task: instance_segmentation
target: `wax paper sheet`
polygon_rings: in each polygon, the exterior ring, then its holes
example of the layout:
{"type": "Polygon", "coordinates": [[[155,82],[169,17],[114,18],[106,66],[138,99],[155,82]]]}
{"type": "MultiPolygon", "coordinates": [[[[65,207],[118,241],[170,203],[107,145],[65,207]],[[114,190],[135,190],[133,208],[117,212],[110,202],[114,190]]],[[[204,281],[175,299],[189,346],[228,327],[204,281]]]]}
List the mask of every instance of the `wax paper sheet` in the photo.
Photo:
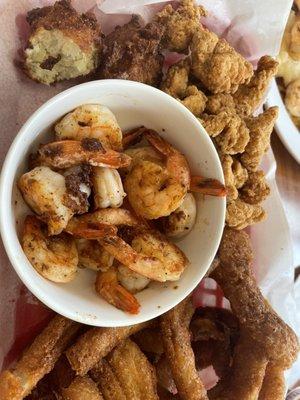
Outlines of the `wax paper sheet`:
{"type": "MultiPolygon", "coordinates": [[[[46,87],[30,81],[14,65],[18,49],[24,44],[28,30],[24,17],[25,13],[32,8],[50,4],[50,1],[34,0],[0,0],[1,29],[0,42],[0,86],[1,90],[0,103],[1,118],[0,131],[0,160],[1,164],[14,137],[27,118],[44,102],[57,93],[74,84],[69,82],[50,87],[46,87]]],[[[264,204],[269,216],[266,221],[251,228],[250,232],[255,251],[254,269],[262,291],[282,318],[300,333],[300,324],[297,320],[294,286],[293,256],[288,226],[275,180],[276,164],[271,150],[264,159],[264,166],[272,192],[264,204]]],[[[285,23],[293,0],[213,0],[202,0],[201,4],[210,12],[205,22],[209,28],[224,37],[250,60],[255,63],[262,54],[277,54],[285,23]]],[[[1,243],[0,248],[0,369],[11,363],[29,341],[42,327],[49,318],[51,313],[40,305],[24,287],[11,267],[1,243]]],[[[132,13],[139,14],[145,22],[149,21],[155,12],[163,6],[165,2],[150,0],[111,0],[99,1],[89,0],[81,1],[73,1],[74,6],[81,11],[93,10],[101,23],[104,33],[110,32],[115,25],[127,22],[132,13]]],[[[293,385],[300,376],[300,364],[298,363],[288,376],[288,384],[293,385]]]]}

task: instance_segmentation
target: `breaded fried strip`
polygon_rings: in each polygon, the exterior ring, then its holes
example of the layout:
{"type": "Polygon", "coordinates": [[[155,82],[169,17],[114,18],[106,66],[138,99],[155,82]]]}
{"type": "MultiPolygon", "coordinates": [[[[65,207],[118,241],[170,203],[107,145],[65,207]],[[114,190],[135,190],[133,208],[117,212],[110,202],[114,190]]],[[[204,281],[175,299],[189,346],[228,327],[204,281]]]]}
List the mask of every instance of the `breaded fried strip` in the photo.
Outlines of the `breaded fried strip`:
{"type": "Polygon", "coordinates": [[[98,366],[91,371],[91,375],[102,390],[106,400],[158,400],[158,396],[156,390],[156,377],[154,369],[137,345],[128,338],[115,348],[106,359],[100,362],[98,366]]]}
{"type": "Polygon", "coordinates": [[[161,317],[161,328],[163,336],[163,342],[165,350],[176,386],[181,399],[184,400],[204,400],[208,399],[204,386],[199,377],[195,364],[195,358],[190,341],[189,324],[194,310],[189,297],[161,317]]]}
{"type": "Polygon", "coordinates": [[[64,350],[73,338],[78,330],[80,325],[59,315],[58,315],[53,318],[45,329],[36,338],[29,348],[25,351],[22,357],[13,370],[9,371],[4,371],[0,376],[0,400],[20,400],[30,393],[40,379],[50,371],[64,350]]]}
{"type": "Polygon", "coordinates": [[[285,399],[285,386],[284,371],[279,366],[269,363],[267,366],[262,386],[261,390],[259,394],[258,400],[281,400],[285,399]]]}
{"type": "Polygon", "coordinates": [[[116,328],[92,328],[79,338],[78,341],[67,350],[66,354],[72,368],[78,375],[83,376],[92,368],[96,365],[99,360],[107,355],[120,341],[141,330],[149,326],[149,322],[143,323],[131,326],[116,328]]]}
{"type": "Polygon", "coordinates": [[[135,335],[134,335],[133,339],[137,344],[143,352],[145,352],[154,353],[160,355],[164,352],[161,333],[157,326],[152,328],[150,328],[140,331],[135,335]]]}
{"type": "Polygon", "coordinates": [[[247,332],[243,332],[235,348],[232,368],[228,371],[227,375],[209,394],[209,400],[231,400],[235,399],[246,400],[257,400],[263,381],[266,368],[268,362],[265,356],[260,351],[259,346],[252,341],[247,332]]]}
{"type": "Polygon", "coordinates": [[[291,328],[281,320],[269,304],[263,297],[255,281],[250,265],[253,259],[253,255],[249,236],[244,231],[237,231],[229,228],[225,228],[219,250],[220,266],[215,269],[210,276],[221,286],[225,296],[227,297],[231,304],[232,310],[239,320],[242,328],[248,331],[251,338],[260,345],[260,352],[269,360],[278,364],[284,369],[289,368],[293,363],[297,355],[299,348],[297,337],[291,328]]]}
{"type": "Polygon", "coordinates": [[[90,378],[85,376],[83,377],[76,377],[70,385],[69,387],[62,390],[62,400],[103,400],[103,396],[100,393],[95,382],[90,378]]]}

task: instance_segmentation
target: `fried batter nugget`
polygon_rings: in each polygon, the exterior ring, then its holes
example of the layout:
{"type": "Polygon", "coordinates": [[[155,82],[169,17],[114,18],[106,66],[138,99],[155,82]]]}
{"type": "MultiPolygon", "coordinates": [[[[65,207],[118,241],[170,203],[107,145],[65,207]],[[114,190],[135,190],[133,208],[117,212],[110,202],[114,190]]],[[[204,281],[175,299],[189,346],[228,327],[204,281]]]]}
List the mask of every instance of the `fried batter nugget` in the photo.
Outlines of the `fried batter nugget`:
{"type": "Polygon", "coordinates": [[[194,0],[182,0],[176,12],[170,4],[165,7],[161,12],[156,15],[155,20],[166,27],[166,29],[163,38],[163,45],[170,51],[182,52],[186,51],[192,39],[193,34],[200,24],[200,17],[206,15],[204,8],[195,4],[194,0]]]}
{"type": "Polygon", "coordinates": [[[278,107],[271,107],[256,117],[250,117],[245,119],[246,124],[250,131],[250,140],[245,149],[245,152],[242,154],[241,159],[242,164],[250,171],[256,171],[260,164],[263,155],[268,149],[270,145],[270,136],[272,132],[274,125],[278,115],[278,107]]]}
{"type": "Polygon", "coordinates": [[[214,137],[218,136],[225,128],[229,123],[231,119],[231,114],[230,114],[225,111],[223,111],[215,115],[202,114],[199,119],[199,120],[209,135],[209,136],[214,137]]]}
{"type": "Polygon", "coordinates": [[[87,376],[81,377],[77,376],[73,381],[68,388],[62,389],[62,400],[103,400],[103,397],[99,391],[96,384],[92,379],[87,376]]]}
{"type": "Polygon", "coordinates": [[[225,296],[230,302],[232,310],[239,320],[241,329],[246,330],[250,338],[259,345],[260,354],[265,357],[272,363],[278,365],[283,369],[290,368],[295,360],[299,350],[299,345],[297,337],[291,328],[283,322],[264,298],[257,285],[252,271],[250,267],[253,259],[253,252],[249,236],[246,232],[225,228],[219,250],[220,266],[215,269],[210,276],[221,286],[225,296]]]}
{"type": "Polygon", "coordinates": [[[280,400],[285,398],[286,391],[285,388],[285,382],[284,371],[279,366],[269,363],[268,364],[266,370],[260,393],[259,394],[258,400],[280,400]]]}
{"type": "Polygon", "coordinates": [[[62,0],[57,2],[52,6],[34,9],[27,14],[27,21],[30,26],[31,32],[29,40],[29,44],[24,53],[25,59],[23,65],[24,70],[30,78],[45,84],[50,84],[61,80],[74,78],[80,76],[86,75],[95,70],[98,65],[101,48],[101,32],[94,15],[90,13],[79,15],[71,5],[69,0],[62,0]]]}
{"type": "Polygon", "coordinates": [[[163,342],[166,354],[179,395],[182,400],[207,400],[206,391],[203,384],[200,379],[195,364],[195,358],[190,341],[189,324],[194,311],[189,297],[161,317],[161,329],[163,337],[163,342]]]}
{"type": "Polygon", "coordinates": [[[221,161],[224,175],[227,193],[227,200],[229,201],[237,199],[238,195],[238,189],[244,185],[247,180],[248,176],[248,172],[237,159],[232,156],[226,154],[222,154],[220,159],[221,161]]]}
{"type": "Polygon", "coordinates": [[[199,117],[203,112],[204,111],[207,98],[204,93],[195,86],[193,85],[189,85],[191,86],[188,86],[185,92],[185,96],[183,100],[181,100],[181,103],[187,108],[197,117],[199,117]]]}
{"type": "Polygon", "coordinates": [[[249,172],[248,179],[245,184],[240,191],[240,198],[244,201],[249,204],[258,204],[265,200],[270,193],[270,189],[266,181],[264,172],[262,170],[254,172],[249,172]]]}
{"type": "Polygon", "coordinates": [[[186,59],[174,64],[169,68],[167,72],[164,80],[161,85],[161,89],[173,97],[181,99],[184,97],[188,84],[189,72],[190,68],[190,64],[188,59],[186,59]]]}
{"type": "Polygon", "coordinates": [[[254,224],[263,220],[266,218],[266,213],[260,205],[256,204],[249,204],[243,201],[239,198],[235,199],[227,204],[226,215],[226,224],[230,227],[240,230],[250,225],[254,224]]]}
{"type": "Polygon", "coordinates": [[[233,98],[231,94],[225,93],[219,93],[208,96],[206,106],[205,112],[209,114],[218,114],[223,111],[227,112],[228,113],[235,113],[235,103],[233,98]]]}
{"type": "Polygon", "coordinates": [[[249,83],[240,85],[237,91],[233,95],[234,100],[236,109],[238,113],[243,116],[249,116],[258,108],[262,101],[271,80],[276,74],[278,67],[278,62],[269,56],[262,56],[259,61],[257,68],[254,73],[254,74],[249,83]]]}
{"type": "Polygon", "coordinates": [[[154,368],[149,362],[146,357],[135,343],[128,339],[116,347],[108,357],[104,363],[104,368],[100,363],[100,367],[91,371],[92,377],[98,384],[102,390],[106,400],[158,400],[156,388],[156,377],[154,368]],[[122,395],[120,397],[120,387],[122,391],[122,395]]]}
{"type": "Polygon", "coordinates": [[[253,73],[252,65],[233,49],[225,39],[219,39],[217,35],[205,29],[199,28],[194,35],[191,44],[192,72],[195,77],[200,80],[203,85],[213,93],[234,93],[240,84],[248,83],[253,73]]]}
{"type": "Polygon", "coordinates": [[[122,26],[117,26],[114,31],[107,35],[104,41],[104,51],[99,71],[99,77],[106,79],[127,79],[137,81],[154,86],[159,86],[162,76],[162,71],[163,57],[160,51],[160,43],[165,27],[161,24],[154,22],[149,23],[144,28],[139,24],[138,16],[134,15],[129,23],[122,26]]]}

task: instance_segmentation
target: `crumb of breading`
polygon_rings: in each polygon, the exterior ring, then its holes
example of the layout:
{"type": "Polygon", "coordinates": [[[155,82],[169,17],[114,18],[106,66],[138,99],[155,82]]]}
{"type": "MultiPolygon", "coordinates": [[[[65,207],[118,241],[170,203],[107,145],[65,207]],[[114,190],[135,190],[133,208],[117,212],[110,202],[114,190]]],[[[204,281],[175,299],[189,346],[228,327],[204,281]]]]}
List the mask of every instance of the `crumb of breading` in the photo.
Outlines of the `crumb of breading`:
{"type": "Polygon", "coordinates": [[[224,111],[214,115],[202,114],[199,119],[199,120],[209,135],[209,136],[214,137],[218,136],[225,128],[228,124],[231,118],[231,115],[224,111]]]}
{"type": "Polygon", "coordinates": [[[182,99],[184,96],[188,85],[188,81],[190,66],[189,60],[186,59],[172,65],[168,70],[165,78],[161,85],[161,89],[170,95],[177,98],[182,99]]]}
{"type": "Polygon", "coordinates": [[[88,74],[95,70],[99,62],[99,56],[101,48],[101,33],[100,28],[93,14],[78,14],[68,0],[62,0],[57,2],[52,6],[34,9],[27,14],[27,20],[30,26],[31,32],[28,46],[24,52],[24,59],[23,68],[29,77],[45,84],[49,84],[66,79],[70,79],[88,74]]]}
{"type": "Polygon", "coordinates": [[[200,80],[203,85],[213,93],[234,93],[240,84],[248,83],[253,74],[253,70],[252,65],[233,49],[225,39],[219,39],[218,36],[208,30],[199,28],[194,34],[191,44],[192,72],[195,77],[200,80]]]}
{"type": "Polygon", "coordinates": [[[125,79],[137,81],[154,86],[158,86],[161,82],[162,74],[163,56],[160,52],[161,48],[160,43],[165,27],[157,22],[152,22],[143,27],[140,25],[138,16],[134,15],[129,23],[122,26],[118,26],[104,39],[104,50],[102,60],[99,71],[99,77],[106,79],[125,79]]]}
{"type": "Polygon", "coordinates": [[[182,52],[186,51],[192,39],[194,33],[200,24],[200,19],[202,16],[206,16],[206,12],[203,7],[197,6],[193,0],[182,0],[176,11],[169,3],[161,12],[156,15],[155,20],[164,25],[166,28],[163,39],[163,46],[171,51],[182,52]]]}
{"type": "Polygon", "coordinates": [[[254,205],[246,203],[239,198],[235,199],[227,205],[226,214],[226,222],[228,226],[237,229],[243,229],[248,226],[264,220],[266,216],[266,214],[262,207],[259,205],[254,204],[254,205]]]}
{"type": "Polygon", "coordinates": [[[231,94],[221,93],[217,93],[219,94],[215,94],[208,96],[206,106],[205,112],[209,114],[217,114],[223,111],[230,113],[235,113],[235,104],[233,98],[231,94]]]}
{"type": "Polygon", "coordinates": [[[236,188],[238,189],[242,187],[244,185],[248,178],[248,172],[246,168],[240,163],[240,161],[233,157],[233,159],[232,170],[234,175],[236,188]]]}
{"type": "Polygon", "coordinates": [[[245,184],[240,190],[240,198],[244,201],[249,204],[258,204],[265,200],[270,193],[270,189],[266,181],[264,172],[262,170],[258,171],[249,173],[248,179],[245,184]]]}
{"type": "Polygon", "coordinates": [[[250,139],[249,130],[246,125],[243,119],[236,115],[232,114],[228,123],[225,127],[223,131],[214,139],[220,151],[224,154],[229,154],[231,155],[239,153],[243,153],[250,139]]]}
{"type": "Polygon", "coordinates": [[[261,103],[272,78],[275,76],[278,68],[278,62],[269,56],[262,56],[259,61],[257,68],[254,73],[254,74],[249,83],[239,86],[238,90],[233,95],[234,100],[236,109],[239,114],[243,116],[249,116],[258,108],[261,103]]]}
{"type": "Polygon", "coordinates": [[[184,99],[180,101],[186,107],[197,117],[199,117],[203,112],[204,111],[207,98],[204,93],[195,86],[193,85],[189,85],[186,90],[184,99]]]}
{"type": "Polygon", "coordinates": [[[245,119],[246,124],[250,131],[250,140],[245,149],[245,152],[241,156],[241,161],[244,166],[250,171],[256,171],[260,164],[263,155],[268,149],[270,145],[270,136],[274,127],[274,124],[278,115],[278,107],[271,107],[256,117],[250,117],[245,119]]]}

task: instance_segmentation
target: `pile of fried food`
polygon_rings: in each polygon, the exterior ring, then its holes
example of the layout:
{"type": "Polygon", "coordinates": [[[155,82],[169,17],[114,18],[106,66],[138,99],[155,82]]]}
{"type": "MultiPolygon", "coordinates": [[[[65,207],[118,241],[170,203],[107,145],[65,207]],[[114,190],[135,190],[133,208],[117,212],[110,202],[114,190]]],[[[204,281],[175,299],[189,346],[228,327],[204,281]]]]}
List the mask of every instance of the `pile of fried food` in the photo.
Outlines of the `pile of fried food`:
{"type": "Polygon", "coordinates": [[[97,293],[109,303],[122,310],[135,314],[139,312],[140,305],[134,294],[146,288],[151,281],[165,282],[178,280],[189,263],[187,257],[170,239],[186,236],[193,228],[196,218],[196,201],[191,191],[214,196],[225,196],[225,186],[216,180],[191,175],[189,166],[185,156],[151,129],[141,127],[123,134],[114,115],[107,107],[97,104],[88,104],[79,107],[62,118],[54,125],[55,141],[40,146],[37,152],[30,155],[30,171],[23,174],[18,181],[18,186],[26,202],[35,214],[25,218],[21,240],[24,252],[35,269],[44,277],[54,282],[69,282],[75,278],[78,266],[91,269],[97,272],[95,286],[97,293]],[[146,140],[145,146],[135,147],[142,140],[146,140]],[[127,194],[127,204],[122,202],[127,194]]]}
{"type": "Polygon", "coordinates": [[[118,328],[93,328],[81,325],[57,315],[24,353],[13,369],[3,371],[0,377],[0,400],[56,400],[156,400],[160,399],[203,400],[283,400],[285,395],[284,371],[291,367],[298,353],[299,345],[296,335],[279,317],[263,297],[256,284],[251,268],[253,256],[249,237],[245,232],[225,228],[218,255],[219,264],[210,275],[220,285],[230,302],[232,311],[206,307],[195,310],[189,297],[161,317],[138,325],[118,328]],[[207,391],[198,372],[212,365],[219,380],[213,388],[207,391]]]}
{"type": "Polygon", "coordinates": [[[285,105],[293,120],[297,127],[300,128],[300,16],[299,9],[300,5],[298,1],[294,5],[293,9],[290,14],[285,30],[278,59],[279,65],[277,76],[278,85],[284,100],[285,105]]]}
{"type": "Polygon", "coordinates": [[[269,108],[257,116],[253,116],[254,111],[260,106],[272,77],[276,74],[278,63],[267,55],[260,59],[256,70],[226,41],[204,27],[206,11],[191,0],[182,0],[176,10],[169,4],[145,26],[141,26],[137,16],[133,16],[130,22],[122,26],[117,26],[113,32],[103,37],[94,17],[84,15],[79,16],[67,0],[62,0],[51,6],[29,12],[28,19],[31,26],[31,34],[28,47],[25,51],[24,68],[30,77],[44,83],[50,83],[64,79],[94,72],[94,78],[114,78],[134,80],[158,87],[183,103],[201,122],[211,137],[218,151],[222,162],[227,188],[227,209],[226,222],[228,226],[240,229],[263,220],[266,215],[261,204],[270,191],[260,164],[262,157],[269,147],[271,134],[278,112],[276,107],[269,108]],[[163,77],[164,52],[178,52],[183,59],[170,67],[163,77]],[[74,57],[85,61],[84,72],[77,67],[72,57],[74,45],[78,47],[74,57]],[[73,47],[68,46],[71,40],[73,47]],[[56,47],[50,47],[56,42],[56,47]],[[41,53],[41,48],[46,50],[41,53]]]}

